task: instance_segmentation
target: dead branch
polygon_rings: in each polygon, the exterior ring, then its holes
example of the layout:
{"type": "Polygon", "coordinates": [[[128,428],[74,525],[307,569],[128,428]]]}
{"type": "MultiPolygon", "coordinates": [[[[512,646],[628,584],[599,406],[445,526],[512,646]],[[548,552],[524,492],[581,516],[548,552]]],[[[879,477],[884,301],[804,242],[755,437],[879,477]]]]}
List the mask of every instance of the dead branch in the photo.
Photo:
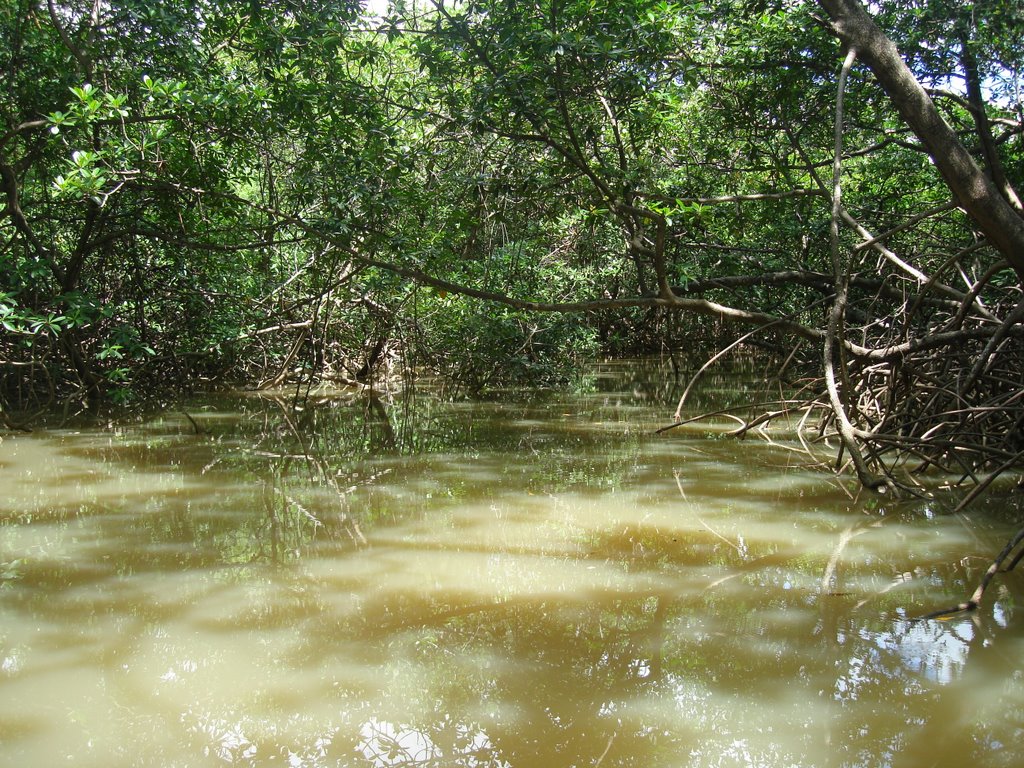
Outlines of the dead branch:
{"type": "Polygon", "coordinates": [[[1000,567],[1014,549],[1024,540],[1024,527],[1022,527],[1015,536],[1011,538],[990,565],[970,599],[955,606],[930,613],[918,618],[920,620],[939,619],[967,612],[972,612],[978,608],[986,590],[997,573],[1011,571],[1024,555],[1024,549],[1017,555],[1005,570],[1000,567]]]}

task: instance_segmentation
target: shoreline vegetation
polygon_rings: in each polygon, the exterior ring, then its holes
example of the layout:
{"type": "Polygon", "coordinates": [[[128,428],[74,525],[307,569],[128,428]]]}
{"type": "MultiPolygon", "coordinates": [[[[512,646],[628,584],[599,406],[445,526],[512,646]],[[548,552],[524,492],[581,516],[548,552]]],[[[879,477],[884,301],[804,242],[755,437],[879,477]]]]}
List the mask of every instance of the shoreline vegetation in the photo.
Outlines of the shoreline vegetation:
{"type": "MultiPolygon", "coordinates": [[[[1022,78],[1024,12],[1012,3],[974,4],[943,0],[918,9],[903,2],[725,0],[693,5],[665,0],[539,2],[420,0],[372,4],[310,0],[260,7],[238,0],[207,6],[120,0],[102,6],[20,3],[0,13],[0,79],[7,95],[0,110],[0,428],[16,433],[42,414],[124,413],[222,385],[308,388],[330,381],[368,395],[417,372],[440,379],[449,397],[477,396],[503,387],[564,387],[595,357],[653,355],[668,359],[681,379],[755,353],[778,396],[750,398],[735,435],[796,423],[807,442],[829,447],[828,467],[874,492],[911,496],[949,475],[969,500],[1024,463],[1024,248],[1022,78]]],[[[667,412],[665,430],[682,423],[683,394],[674,418],[667,412]]]]}

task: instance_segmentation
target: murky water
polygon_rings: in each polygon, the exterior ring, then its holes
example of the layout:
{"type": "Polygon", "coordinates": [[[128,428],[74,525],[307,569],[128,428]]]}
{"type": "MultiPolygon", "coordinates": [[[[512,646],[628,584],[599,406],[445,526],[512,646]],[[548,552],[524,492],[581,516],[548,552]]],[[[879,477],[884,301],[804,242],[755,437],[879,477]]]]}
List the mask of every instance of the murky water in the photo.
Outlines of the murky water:
{"type": "MultiPolygon", "coordinates": [[[[259,398],[213,399],[187,406],[202,435],[181,412],[129,426],[2,435],[0,459],[0,764],[16,766],[495,766],[749,766],[1020,765],[1024,759],[1024,576],[1000,576],[976,616],[944,622],[910,619],[965,599],[1024,515],[1015,495],[997,495],[967,514],[953,516],[943,505],[856,499],[829,476],[803,468],[804,456],[755,438],[736,443],[708,424],[652,436],[671,414],[671,390],[627,367],[603,368],[589,394],[446,405],[426,397],[388,403],[309,401],[303,410],[259,398]]],[[[719,386],[704,403],[731,396],[719,386]]]]}

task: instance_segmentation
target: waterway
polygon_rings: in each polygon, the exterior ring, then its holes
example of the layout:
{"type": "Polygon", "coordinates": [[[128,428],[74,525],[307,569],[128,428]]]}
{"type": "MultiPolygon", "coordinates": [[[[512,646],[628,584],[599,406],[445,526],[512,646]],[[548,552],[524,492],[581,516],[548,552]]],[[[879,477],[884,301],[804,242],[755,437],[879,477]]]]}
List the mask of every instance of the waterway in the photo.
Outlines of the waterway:
{"type": "MultiPolygon", "coordinates": [[[[671,417],[679,386],[666,369],[628,362],[602,365],[573,392],[509,393],[484,401],[447,403],[421,391],[380,398],[241,394],[203,397],[166,413],[112,424],[55,426],[0,439],[0,764],[14,766],[463,766],[477,768],[784,766],[1024,765],[1024,575],[999,576],[974,615],[920,622],[915,618],[966,599],[1024,516],[1024,504],[1010,489],[997,490],[965,513],[952,514],[953,499],[897,501],[865,494],[813,466],[787,433],[736,440],[725,435],[729,421],[709,421],[654,435],[671,417]]],[[[729,403],[751,387],[747,379],[710,376],[691,407],[729,403]]]]}

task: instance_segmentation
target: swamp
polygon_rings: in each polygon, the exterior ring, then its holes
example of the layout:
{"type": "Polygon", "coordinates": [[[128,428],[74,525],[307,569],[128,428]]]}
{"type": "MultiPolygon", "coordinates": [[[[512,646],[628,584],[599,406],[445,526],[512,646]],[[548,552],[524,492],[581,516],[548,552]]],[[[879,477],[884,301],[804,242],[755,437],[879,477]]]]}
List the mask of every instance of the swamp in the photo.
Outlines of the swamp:
{"type": "MultiPolygon", "coordinates": [[[[808,466],[802,453],[751,435],[743,443],[721,437],[728,424],[713,421],[655,436],[670,395],[658,365],[618,362],[596,366],[586,389],[454,403],[418,396],[412,404],[396,399],[385,422],[361,400],[310,399],[297,411],[289,393],[225,396],[189,402],[190,420],[175,411],[111,429],[63,428],[4,439],[1,465],[3,582],[0,591],[0,761],[9,765],[298,766],[743,766],[1018,765],[1022,754],[1024,618],[1019,608],[1020,574],[1009,573],[994,585],[978,611],[940,621],[917,618],[965,598],[1019,522],[1022,498],[1005,488],[960,513],[929,500],[885,502],[808,466]]],[[[708,376],[693,407],[727,401],[749,377],[708,376]]]]}
{"type": "Polygon", "coordinates": [[[1024,765],[1021,591],[1024,519],[1024,3],[1016,0],[8,0],[0,4],[0,764],[36,766],[291,766],[561,768],[768,766],[1024,765]]]}

